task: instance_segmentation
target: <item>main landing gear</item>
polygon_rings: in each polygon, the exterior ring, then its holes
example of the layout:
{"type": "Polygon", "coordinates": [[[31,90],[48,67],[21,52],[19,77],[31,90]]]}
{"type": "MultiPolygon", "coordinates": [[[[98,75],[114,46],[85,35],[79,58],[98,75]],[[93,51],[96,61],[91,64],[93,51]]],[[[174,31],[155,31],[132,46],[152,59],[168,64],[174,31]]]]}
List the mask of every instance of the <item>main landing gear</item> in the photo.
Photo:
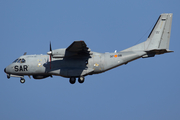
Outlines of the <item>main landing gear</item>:
{"type": "Polygon", "coordinates": [[[83,83],[85,78],[82,76],[81,75],[78,79],[78,81],[79,83],[83,83]]]}
{"type": "Polygon", "coordinates": [[[76,82],[76,78],[75,77],[71,77],[69,81],[72,85],[73,84],[76,82]]]}
{"type": "MultiPolygon", "coordinates": [[[[76,82],[76,78],[75,77],[71,77],[69,81],[72,85],[73,84],[76,82]]],[[[78,79],[79,84],[80,83],[83,83],[85,78],[83,77],[85,76],[80,76],[78,79]]]]}

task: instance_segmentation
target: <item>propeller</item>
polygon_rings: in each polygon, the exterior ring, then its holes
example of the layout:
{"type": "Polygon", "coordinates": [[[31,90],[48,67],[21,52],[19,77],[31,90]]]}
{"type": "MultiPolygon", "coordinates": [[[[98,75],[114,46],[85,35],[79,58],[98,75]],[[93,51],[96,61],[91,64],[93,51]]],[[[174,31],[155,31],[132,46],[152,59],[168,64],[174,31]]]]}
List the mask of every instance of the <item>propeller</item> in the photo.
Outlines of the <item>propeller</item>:
{"type": "Polygon", "coordinates": [[[52,52],[51,41],[50,44],[50,51],[46,53],[49,55],[50,68],[51,70],[51,64],[52,56],[52,52]]]}
{"type": "Polygon", "coordinates": [[[50,44],[50,51],[52,51],[51,45],[51,41],[50,44]]]}

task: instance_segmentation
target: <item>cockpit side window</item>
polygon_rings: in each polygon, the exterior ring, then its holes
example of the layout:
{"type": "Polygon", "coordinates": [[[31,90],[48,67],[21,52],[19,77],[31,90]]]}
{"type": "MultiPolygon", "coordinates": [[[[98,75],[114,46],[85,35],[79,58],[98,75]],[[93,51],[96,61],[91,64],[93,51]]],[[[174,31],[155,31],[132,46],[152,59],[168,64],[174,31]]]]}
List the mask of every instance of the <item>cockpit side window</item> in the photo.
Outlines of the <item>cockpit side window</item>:
{"type": "Polygon", "coordinates": [[[17,58],[13,63],[15,63],[19,60],[17,58]]]}
{"type": "Polygon", "coordinates": [[[21,63],[25,63],[25,59],[23,57],[21,60],[21,63]]]}
{"type": "Polygon", "coordinates": [[[20,63],[21,61],[21,59],[18,59],[17,63],[20,63]]]}
{"type": "Polygon", "coordinates": [[[25,63],[27,61],[23,58],[21,59],[17,59],[12,63],[25,63]]]}

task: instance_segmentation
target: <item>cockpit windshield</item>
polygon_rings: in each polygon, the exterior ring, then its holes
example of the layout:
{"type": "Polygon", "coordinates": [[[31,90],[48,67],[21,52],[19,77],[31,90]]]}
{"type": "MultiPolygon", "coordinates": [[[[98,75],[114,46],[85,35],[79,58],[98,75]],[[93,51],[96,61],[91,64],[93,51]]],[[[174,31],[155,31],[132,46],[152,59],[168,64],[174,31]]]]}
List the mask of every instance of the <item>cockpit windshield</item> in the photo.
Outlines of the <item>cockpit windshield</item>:
{"type": "Polygon", "coordinates": [[[21,59],[17,59],[12,63],[25,63],[27,61],[23,58],[21,59]]]}
{"type": "Polygon", "coordinates": [[[17,58],[13,63],[15,63],[19,60],[17,58]]]}

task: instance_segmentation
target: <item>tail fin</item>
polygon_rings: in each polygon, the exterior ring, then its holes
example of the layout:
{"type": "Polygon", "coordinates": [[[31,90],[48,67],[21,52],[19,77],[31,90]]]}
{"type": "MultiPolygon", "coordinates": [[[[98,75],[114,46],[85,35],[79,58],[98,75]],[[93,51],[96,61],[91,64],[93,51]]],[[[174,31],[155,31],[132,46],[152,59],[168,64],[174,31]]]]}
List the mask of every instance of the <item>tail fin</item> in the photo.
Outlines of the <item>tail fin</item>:
{"type": "Polygon", "coordinates": [[[171,30],[172,18],[172,14],[161,14],[159,17],[159,18],[151,32],[148,37],[147,42],[146,40],[147,44],[147,48],[146,48],[147,50],[156,49],[169,49],[169,45],[170,37],[171,30]]]}
{"type": "Polygon", "coordinates": [[[171,30],[172,18],[173,14],[171,13],[167,14],[161,14],[158,19],[156,23],[148,37],[148,39],[144,42],[129,48],[125,50],[122,51],[137,51],[142,50],[146,52],[154,53],[154,55],[157,54],[161,54],[169,52],[174,52],[169,50],[169,45],[171,30]]]}

